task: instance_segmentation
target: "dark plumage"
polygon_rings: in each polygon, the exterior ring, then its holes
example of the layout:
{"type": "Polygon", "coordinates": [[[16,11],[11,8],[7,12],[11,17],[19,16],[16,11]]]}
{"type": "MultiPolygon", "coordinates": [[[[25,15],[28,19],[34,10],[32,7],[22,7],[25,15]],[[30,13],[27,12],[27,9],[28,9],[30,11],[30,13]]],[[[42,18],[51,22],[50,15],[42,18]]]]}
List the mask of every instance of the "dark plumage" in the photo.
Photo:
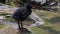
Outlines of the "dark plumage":
{"type": "Polygon", "coordinates": [[[23,31],[23,26],[22,21],[23,21],[31,14],[32,10],[31,11],[32,6],[29,4],[27,4],[27,5],[16,10],[12,17],[14,19],[18,22],[18,26],[21,31],[23,31]],[[19,24],[19,22],[20,22],[20,23],[19,24]]]}
{"type": "Polygon", "coordinates": [[[31,10],[32,6],[28,4],[29,5],[27,5],[23,7],[19,7],[21,8],[17,9],[13,15],[13,18],[17,20],[23,21],[24,20],[30,15],[32,11],[31,10]]]}

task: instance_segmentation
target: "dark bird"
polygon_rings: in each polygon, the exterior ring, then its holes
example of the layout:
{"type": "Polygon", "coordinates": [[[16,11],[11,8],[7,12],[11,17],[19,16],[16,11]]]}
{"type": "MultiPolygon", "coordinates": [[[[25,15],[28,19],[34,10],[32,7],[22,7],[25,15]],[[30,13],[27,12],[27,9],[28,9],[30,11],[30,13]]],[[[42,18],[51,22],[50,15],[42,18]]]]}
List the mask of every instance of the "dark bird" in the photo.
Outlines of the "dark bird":
{"type": "Polygon", "coordinates": [[[18,22],[18,25],[20,30],[24,28],[23,27],[22,21],[24,21],[32,12],[31,8],[33,7],[29,4],[25,5],[27,6],[21,7],[15,11],[12,17],[14,19],[18,22]],[[20,22],[20,23],[19,24],[19,22],[20,22]]]}

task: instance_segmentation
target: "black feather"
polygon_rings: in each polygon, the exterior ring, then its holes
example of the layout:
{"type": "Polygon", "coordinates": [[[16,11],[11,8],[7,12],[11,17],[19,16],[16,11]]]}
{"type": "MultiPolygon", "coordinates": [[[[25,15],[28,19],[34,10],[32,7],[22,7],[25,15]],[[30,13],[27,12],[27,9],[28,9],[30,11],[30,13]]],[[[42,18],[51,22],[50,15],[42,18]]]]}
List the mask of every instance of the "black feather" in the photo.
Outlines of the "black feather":
{"type": "Polygon", "coordinates": [[[31,5],[28,4],[28,6],[27,4],[25,8],[25,6],[20,8],[15,11],[12,17],[14,19],[23,21],[24,20],[30,15],[32,11],[31,10],[32,6],[31,8],[31,5]]]}

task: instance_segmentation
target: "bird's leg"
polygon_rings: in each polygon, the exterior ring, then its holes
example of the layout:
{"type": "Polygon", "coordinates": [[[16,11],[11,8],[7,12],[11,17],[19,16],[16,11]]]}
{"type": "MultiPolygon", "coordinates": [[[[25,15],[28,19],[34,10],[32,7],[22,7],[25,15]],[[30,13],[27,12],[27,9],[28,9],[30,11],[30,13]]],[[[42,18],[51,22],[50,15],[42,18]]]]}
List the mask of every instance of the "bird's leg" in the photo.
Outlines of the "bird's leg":
{"type": "Polygon", "coordinates": [[[23,25],[21,20],[20,23],[20,31],[23,32],[24,30],[23,29],[23,25]]]}
{"type": "Polygon", "coordinates": [[[21,27],[23,30],[23,25],[21,20],[21,27]]]}
{"type": "Polygon", "coordinates": [[[18,25],[19,31],[21,29],[20,24],[18,19],[17,23],[18,21],[18,25]]]}

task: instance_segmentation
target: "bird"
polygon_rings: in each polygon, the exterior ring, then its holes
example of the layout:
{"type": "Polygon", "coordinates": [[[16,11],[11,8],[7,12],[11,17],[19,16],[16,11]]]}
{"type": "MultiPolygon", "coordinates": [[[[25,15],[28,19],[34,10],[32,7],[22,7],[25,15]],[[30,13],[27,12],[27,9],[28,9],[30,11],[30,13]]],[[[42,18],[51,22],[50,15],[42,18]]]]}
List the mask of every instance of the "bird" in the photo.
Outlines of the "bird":
{"type": "Polygon", "coordinates": [[[18,26],[20,30],[24,28],[23,27],[22,21],[26,20],[26,17],[27,19],[32,12],[31,8],[32,10],[32,5],[31,4],[27,4],[23,7],[21,7],[14,12],[12,18],[16,20],[18,24],[18,26]]]}

